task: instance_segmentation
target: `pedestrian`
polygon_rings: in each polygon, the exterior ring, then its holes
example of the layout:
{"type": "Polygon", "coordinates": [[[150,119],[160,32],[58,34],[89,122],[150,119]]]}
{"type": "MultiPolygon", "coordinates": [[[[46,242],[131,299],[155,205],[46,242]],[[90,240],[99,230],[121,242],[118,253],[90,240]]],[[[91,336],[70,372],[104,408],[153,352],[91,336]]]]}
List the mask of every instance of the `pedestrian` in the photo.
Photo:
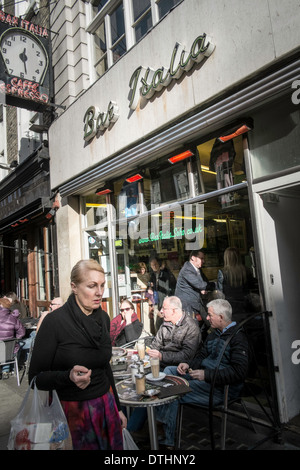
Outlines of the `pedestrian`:
{"type": "Polygon", "coordinates": [[[39,390],[56,390],[65,413],[71,433],[74,450],[123,450],[122,427],[126,427],[127,421],[121,409],[110,364],[112,349],[110,337],[110,322],[108,314],[101,307],[101,303],[105,285],[105,277],[103,268],[94,260],[81,260],[73,268],[71,272],[71,286],[72,292],[65,304],[57,310],[46,316],[36,337],[29,370],[29,382],[36,376],[36,384],[39,390]]]}

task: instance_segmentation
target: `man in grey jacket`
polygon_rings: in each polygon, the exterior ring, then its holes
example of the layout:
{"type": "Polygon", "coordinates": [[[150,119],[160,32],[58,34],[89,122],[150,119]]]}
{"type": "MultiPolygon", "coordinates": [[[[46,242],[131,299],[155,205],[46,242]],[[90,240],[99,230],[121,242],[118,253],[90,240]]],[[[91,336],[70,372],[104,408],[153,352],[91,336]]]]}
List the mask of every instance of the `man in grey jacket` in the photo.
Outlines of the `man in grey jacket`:
{"type": "Polygon", "coordinates": [[[207,291],[211,291],[215,289],[215,283],[209,281],[201,270],[204,263],[204,254],[200,249],[190,252],[189,261],[186,261],[179,273],[176,286],[175,295],[179,297],[182,303],[183,310],[196,318],[200,321],[202,320],[209,325],[206,319],[207,313],[202,297],[207,291]]]}
{"type": "Polygon", "coordinates": [[[168,365],[177,365],[181,362],[187,362],[193,358],[198,348],[201,341],[201,334],[200,329],[196,321],[189,315],[182,310],[182,303],[178,297],[173,296],[164,298],[162,309],[164,320],[151,344],[150,349],[148,353],[150,357],[159,357],[162,368],[168,365]]]}

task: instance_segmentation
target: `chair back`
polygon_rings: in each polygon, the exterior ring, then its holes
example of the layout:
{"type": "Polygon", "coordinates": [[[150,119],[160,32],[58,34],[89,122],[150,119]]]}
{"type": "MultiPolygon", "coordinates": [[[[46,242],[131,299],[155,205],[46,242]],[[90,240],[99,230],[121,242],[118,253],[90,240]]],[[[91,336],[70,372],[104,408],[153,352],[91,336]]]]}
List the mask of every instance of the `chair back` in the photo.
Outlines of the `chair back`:
{"type": "Polygon", "coordinates": [[[3,363],[14,360],[14,353],[15,347],[17,340],[15,339],[9,339],[5,340],[1,340],[0,343],[0,363],[3,363]]]}

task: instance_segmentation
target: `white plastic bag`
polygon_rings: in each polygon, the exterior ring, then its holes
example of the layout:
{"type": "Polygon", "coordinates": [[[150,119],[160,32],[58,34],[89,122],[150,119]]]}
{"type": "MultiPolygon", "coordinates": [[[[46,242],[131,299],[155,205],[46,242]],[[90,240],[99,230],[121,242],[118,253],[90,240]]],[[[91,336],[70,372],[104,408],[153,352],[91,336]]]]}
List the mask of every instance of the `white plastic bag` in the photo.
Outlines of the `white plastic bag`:
{"type": "Polygon", "coordinates": [[[8,445],[8,450],[72,450],[72,443],[68,424],[57,394],[54,389],[51,393],[52,398],[50,404],[49,396],[49,392],[42,392],[37,389],[34,379],[34,386],[32,391],[32,382],[27,391],[18,413],[16,417],[11,422],[11,428],[8,445]]]}
{"type": "Polygon", "coordinates": [[[122,432],[123,434],[123,450],[139,450],[130,433],[126,428],[123,428],[122,432]]]}

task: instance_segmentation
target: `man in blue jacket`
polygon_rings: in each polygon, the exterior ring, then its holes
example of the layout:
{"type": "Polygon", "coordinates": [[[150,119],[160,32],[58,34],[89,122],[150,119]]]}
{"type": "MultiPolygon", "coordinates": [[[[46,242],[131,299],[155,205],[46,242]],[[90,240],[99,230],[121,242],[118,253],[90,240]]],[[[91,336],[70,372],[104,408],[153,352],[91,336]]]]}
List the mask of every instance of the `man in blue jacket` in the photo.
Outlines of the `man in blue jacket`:
{"type": "Polygon", "coordinates": [[[204,254],[200,249],[190,252],[189,261],[186,261],[179,273],[176,286],[175,295],[181,299],[183,310],[201,322],[205,322],[209,326],[206,320],[207,312],[202,297],[207,291],[211,291],[215,289],[215,282],[209,282],[205,275],[201,269],[204,263],[204,254]]]}
{"type": "Polygon", "coordinates": [[[217,299],[207,303],[208,313],[207,317],[213,330],[208,336],[203,347],[199,351],[199,352],[189,364],[185,363],[165,368],[164,372],[168,375],[183,375],[188,379],[191,391],[183,396],[178,400],[168,405],[158,407],[157,412],[157,420],[163,423],[165,434],[165,440],[160,444],[170,447],[174,446],[174,440],[178,407],[178,403],[194,403],[203,406],[209,406],[210,389],[221,354],[222,358],[217,372],[214,393],[214,405],[222,404],[224,395],[224,386],[229,384],[229,399],[237,397],[241,390],[248,371],[248,342],[244,331],[240,329],[236,322],[232,322],[232,308],[228,301],[224,299],[217,299]],[[224,344],[231,334],[234,334],[223,355],[223,350],[224,344]]]}

